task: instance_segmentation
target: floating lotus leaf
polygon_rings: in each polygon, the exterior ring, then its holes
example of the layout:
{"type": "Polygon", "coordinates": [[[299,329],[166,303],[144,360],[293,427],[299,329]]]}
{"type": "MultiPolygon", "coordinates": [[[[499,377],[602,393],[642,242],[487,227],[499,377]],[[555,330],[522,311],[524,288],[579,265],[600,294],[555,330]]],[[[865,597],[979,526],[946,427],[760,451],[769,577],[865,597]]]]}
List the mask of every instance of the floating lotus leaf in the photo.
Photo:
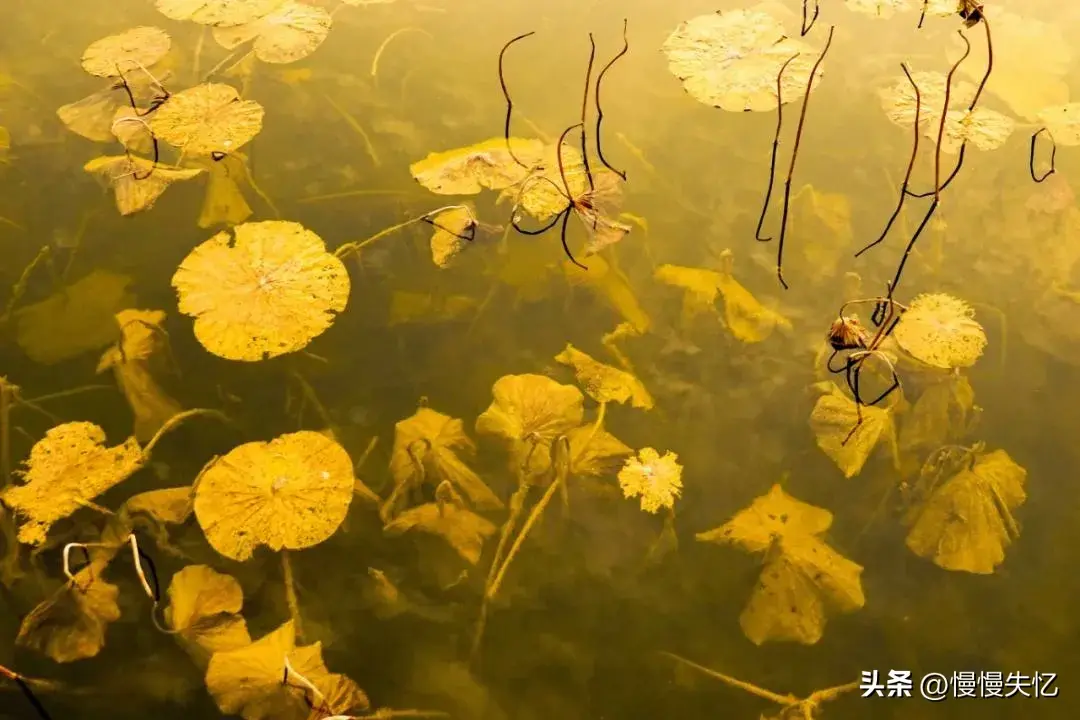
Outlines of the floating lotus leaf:
{"type": "Polygon", "coordinates": [[[912,301],[893,331],[892,336],[903,350],[917,360],[933,367],[944,369],[968,367],[974,364],[982,354],[987,343],[987,338],[981,325],[974,320],[974,310],[962,300],[943,293],[921,294],[912,301]]]}
{"type": "Polygon", "coordinates": [[[126,216],[151,208],[157,200],[172,183],[192,179],[204,171],[199,168],[170,168],[157,165],[151,160],[135,156],[100,156],[85,164],[83,169],[87,172],[101,176],[109,183],[113,190],[117,209],[121,215],[126,216]]]}
{"type": "Polygon", "coordinates": [[[543,444],[548,444],[581,424],[583,417],[583,395],[576,387],[559,383],[543,375],[523,374],[501,376],[492,386],[493,402],[476,420],[476,429],[478,433],[498,436],[511,441],[519,441],[529,437],[537,437],[543,444]]]}
{"type": "Polygon", "coordinates": [[[83,69],[90,74],[99,77],[113,77],[135,71],[145,70],[159,61],[168,53],[171,45],[171,39],[165,31],[155,27],[142,26],[129,29],[124,32],[106,37],[91,44],[84,52],[81,60],[83,69]]]}
{"type": "Polygon", "coordinates": [[[187,157],[202,157],[235,152],[249,142],[261,131],[264,114],[263,106],[254,101],[241,99],[237,90],[229,85],[208,82],[174,94],[155,112],[151,121],[151,129],[157,138],[180,149],[187,157]]]}
{"type": "MultiPolygon", "coordinates": [[[[700,102],[729,111],[771,111],[777,108],[777,79],[785,62],[797,55],[785,70],[781,90],[782,103],[788,103],[803,98],[818,52],[803,42],[790,38],[779,21],[760,11],[742,9],[699,16],[684,22],[670,35],[663,45],[671,73],[681,80],[687,93],[700,102]]],[[[816,86],[822,74],[820,67],[814,81],[816,86]]]]}
{"type": "Polygon", "coordinates": [[[240,25],[254,21],[277,10],[287,0],[156,0],[156,6],[159,12],[171,19],[181,21],[190,21],[205,25],[225,27],[240,25]]]}
{"type": "Polygon", "coordinates": [[[182,410],[180,404],[163,391],[154,378],[154,359],[160,360],[162,353],[169,351],[163,326],[165,315],[164,311],[127,309],[117,313],[116,320],[120,328],[121,340],[102,355],[97,366],[97,373],[112,369],[119,387],[127,400],[135,418],[135,437],[141,442],[148,442],[167,421],[182,410]]]}
{"type": "Polygon", "coordinates": [[[243,160],[235,155],[230,155],[219,161],[211,161],[206,165],[209,175],[209,180],[197,224],[201,228],[206,229],[219,225],[234,226],[245,222],[253,213],[236,179],[244,176],[243,160]]]}
{"type": "Polygon", "coordinates": [[[135,438],[130,438],[120,445],[107,448],[105,432],[98,426],[88,422],[69,422],[52,428],[33,446],[23,469],[17,472],[24,482],[6,489],[0,496],[20,521],[18,537],[20,542],[35,545],[42,544],[51,525],[84,507],[86,503],[126,479],[141,467],[145,458],[135,438]]]}
{"type": "MultiPolygon", "coordinates": [[[[531,166],[527,176],[512,187],[505,189],[498,198],[499,202],[512,201],[515,213],[523,211],[541,223],[546,222],[567,208],[569,203],[568,196],[578,200],[588,197],[590,202],[594,202],[580,149],[564,142],[561,152],[561,171],[558,147],[554,145],[545,146],[541,157],[538,162],[531,166]]],[[[600,191],[610,194],[614,187],[609,183],[604,186],[597,186],[600,191]]],[[[604,176],[597,171],[593,181],[604,176]]]]}
{"type": "Polygon", "coordinates": [[[391,537],[412,531],[416,531],[441,537],[467,562],[474,565],[479,561],[485,541],[495,533],[496,525],[455,502],[433,502],[406,509],[384,526],[384,532],[391,537]]]}
{"type": "Polygon", "coordinates": [[[845,476],[849,478],[859,474],[865,463],[879,443],[886,442],[896,459],[896,433],[891,409],[877,406],[862,406],[861,412],[854,401],[831,381],[817,384],[824,392],[818,399],[812,411],[809,422],[815,435],[818,447],[832,459],[845,476]]]}
{"type": "Polygon", "coordinates": [[[1055,143],[1060,146],[1075,146],[1080,145],[1080,103],[1068,103],[1068,104],[1044,108],[1038,114],[1038,121],[1048,129],[1052,136],[1055,143]]]}
{"type": "MultiPolygon", "coordinates": [[[[918,115],[920,124],[924,129],[924,134],[936,141],[938,127],[945,100],[945,89],[947,76],[942,72],[926,71],[912,73],[912,77],[919,89],[918,115]]],[[[907,78],[902,76],[891,87],[878,91],[881,104],[889,120],[900,127],[909,128],[914,121],[916,113],[916,94],[907,78]]],[[[976,85],[954,78],[949,92],[950,110],[966,110],[976,90],[976,85]]]]}
{"type": "Polygon", "coordinates": [[[651,409],[655,402],[639,379],[625,371],[599,362],[568,343],[565,349],[554,357],[555,361],[568,366],[573,369],[578,383],[590,397],[599,402],[616,402],[622,404],[629,402],[636,408],[651,409]]]}
{"type": "Polygon", "coordinates": [[[1026,470],[1013,461],[1005,451],[997,450],[975,456],[969,468],[963,469],[936,489],[917,512],[906,541],[908,547],[917,555],[931,560],[942,569],[989,575],[1005,560],[1005,550],[1020,533],[1011,513],[1025,502],[1026,470]]]}
{"type": "Polygon", "coordinates": [[[286,64],[300,60],[312,54],[328,36],[332,22],[331,14],[322,8],[289,0],[285,0],[284,4],[262,17],[239,26],[214,28],[213,34],[216,41],[226,49],[230,50],[254,40],[253,49],[256,58],[264,62],[276,64],[286,64]]]}
{"type": "Polygon", "coordinates": [[[77,573],[52,596],[35,607],[23,618],[15,642],[17,646],[32,648],[59,663],[71,662],[96,656],[104,646],[107,626],[121,617],[117,601],[119,588],[100,579],[105,564],[95,563],[77,573]]]}
{"type": "Polygon", "coordinates": [[[243,224],[234,228],[235,238],[224,230],[197,247],[186,257],[173,277],[172,283],[179,296],[179,311],[195,318],[194,331],[198,340],[210,352],[227,359],[253,362],[300,350],[329,327],[338,313],[345,308],[350,288],[349,278],[342,261],[326,251],[323,241],[315,234],[298,223],[285,221],[265,221],[243,224]]]}
{"type": "Polygon", "coordinates": [[[533,139],[511,138],[509,142],[514,154],[526,167],[521,166],[512,158],[505,138],[495,138],[474,145],[430,154],[422,160],[410,165],[410,172],[415,180],[431,192],[444,195],[470,195],[479,193],[484,189],[501,190],[520,183],[528,176],[531,168],[539,164],[545,158],[545,147],[543,142],[533,139]]]}
{"type": "Polygon", "coordinates": [[[351,680],[344,684],[351,692],[341,693],[342,676],[330,673],[323,660],[321,643],[297,647],[295,625],[290,621],[246,647],[213,653],[205,677],[207,688],[222,713],[241,716],[246,720],[304,720],[310,716],[312,704],[336,714],[366,710],[369,704],[363,692],[351,680]],[[312,691],[304,686],[297,675],[307,680],[318,690],[318,697],[311,697],[312,691]],[[295,675],[286,678],[286,657],[295,675]]]}
{"type": "Polygon", "coordinates": [[[243,593],[240,585],[232,576],[218,572],[206,565],[189,565],[174,574],[168,589],[169,605],[165,612],[165,618],[168,625],[188,647],[199,649],[198,656],[208,660],[210,655],[216,652],[239,649],[252,644],[246,622],[240,614],[243,603],[243,593]]]}
{"type": "Polygon", "coordinates": [[[640,497],[641,510],[651,513],[656,513],[662,508],[673,509],[675,500],[682,494],[682,466],[678,462],[677,454],[669,451],[662,456],[652,447],[641,448],[636,456],[629,457],[618,474],[619,484],[626,498],[640,497]]]}
{"type": "MultiPolygon", "coordinates": [[[[951,110],[947,113],[942,136],[941,149],[943,153],[956,154],[964,142],[984,151],[996,149],[1004,145],[1017,125],[1013,119],[996,111],[977,106],[974,110],[951,110]]],[[[923,133],[936,143],[938,127],[934,126],[926,129],[923,133]]]]}
{"type": "Polygon", "coordinates": [[[466,239],[468,229],[475,226],[476,222],[474,214],[470,208],[463,206],[446,209],[432,217],[430,221],[435,229],[430,241],[430,246],[433,263],[440,268],[447,268],[468,243],[466,239]]]}
{"type": "MultiPolygon", "coordinates": [[[[911,0],[845,0],[845,5],[850,11],[883,19],[888,19],[898,12],[904,12],[912,9],[911,0]]],[[[952,7],[954,13],[956,8],[952,7]]]]}
{"type": "Polygon", "coordinates": [[[354,477],[352,462],[347,452],[333,440],[318,432],[302,431],[283,435],[269,442],[251,442],[238,446],[206,467],[197,487],[194,506],[197,519],[211,545],[221,554],[235,560],[248,560],[258,545],[266,545],[273,550],[308,548],[323,542],[336,531],[346,516],[353,495],[354,477]]]}
{"type": "Polygon", "coordinates": [[[458,452],[469,454],[475,451],[475,444],[465,433],[462,421],[427,408],[422,407],[412,416],[396,423],[390,467],[396,486],[411,486],[424,481],[436,485],[446,480],[467,498],[471,506],[479,510],[500,509],[504,505],[479,476],[460,459],[458,452]]]}
{"type": "Polygon", "coordinates": [[[855,611],[865,604],[860,577],[863,568],[830,548],[819,536],[831,526],[832,516],[828,511],[799,501],[786,494],[779,485],[774,485],[767,494],[755,499],[750,507],[739,512],[725,525],[697,535],[699,541],[736,545],[750,552],[765,555],[765,565],[758,582],[740,618],[740,624],[747,638],[759,645],[767,641],[791,641],[812,645],[821,639],[829,610],[846,613],[855,611]]]}
{"type": "Polygon", "coordinates": [[[75,357],[83,353],[101,349],[120,338],[114,315],[122,309],[131,306],[135,300],[128,289],[132,281],[130,277],[102,270],[95,270],[40,302],[28,305],[15,313],[17,343],[29,358],[41,364],[52,365],[75,357]]]}

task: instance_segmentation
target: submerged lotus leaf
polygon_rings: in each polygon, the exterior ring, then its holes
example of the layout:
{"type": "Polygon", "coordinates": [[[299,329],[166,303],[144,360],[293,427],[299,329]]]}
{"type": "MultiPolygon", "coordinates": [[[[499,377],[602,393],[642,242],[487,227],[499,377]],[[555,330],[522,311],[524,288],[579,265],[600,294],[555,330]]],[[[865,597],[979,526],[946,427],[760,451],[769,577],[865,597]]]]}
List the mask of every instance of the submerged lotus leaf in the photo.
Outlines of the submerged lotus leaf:
{"type": "Polygon", "coordinates": [[[159,61],[168,53],[171,45],[171,39],[165,31],[155,27],[143,26],[130,29],[124,32],[106,37],[91,44],[84,52],[81,60],[83,69],[90,74],[99,77],[112,77],[138,70],[145,70],[159,61]]]}
{"type": "MultiPolygon", "coordinates": [[[[781,102],[788,103],[803,97],[818,53],[805,43],[789,37],[779,21],[761,11],[741,9],[699,16],[684,22],[670,35],[663,45],[671,73],[681,80],[687,93],[700,102],[729,111],[771,111],[777,108],[777,79],[785,62],[795,57],[785,70],[781,87],[781,102]]],[[[815,79],[815,88],[821,76],[820,67],[815,79]]]]}
{"type": "Polygon", "coordinates": [[[718,290],[724,301],[724,319],[729,330],[736,339],[746,343],[757,343],[765,340],[778,328],[791,331],[792,326],[790,321],[778,312],[764,306],[729,273],[720,273],[718,290]]]}
{"type": "Polygon", "coordinates": [[[969,468],[963,469],[936,489],[919,509],[906,540],[907,546],[917,555],[931,560],[942,569],[989,575],[1005,560],[1005,548],[1015,540],[1019,531],[1011,512],[1025,502],[1026,470],[1013,461],[1004,450],[996,450],[975,457],[969,468]]]}
{"type": "Polygon", "coordinates": [[[734,517],[722,526],[696,535],[699,541],[735,545],[751,553],[764,552],[779,538],[797,539],[803,536],[820,536],[831,527],[833,516],[828,510],[800,501],[785,492],[779,484],[774,484],[768,493],[754,499],[749,507],[739,511],[734,517]]]}
{"type": "Polygon", "coordinates": [[[731,544],[765,556],[765,565],[757,584],[740,618],[740,624],[747,638],[759,645],[767,641],[792,641],[810,645],[818,642],[822,636],[829,610],[845,613],[856,611],[866,603],[861,585],[862,567],[837,553],[819,537],[831,525],[832,515],[826,510],[802,502],[786,494],[778,484],[722,526],[697,535],[699,541],[731,544]]]}
{"type": "Polygon", "coordinates": [[[520,441],[532,436],[546,445],[580,425],[583,418],[583,395],[576,387],[559,383],[543,375],[522,374],[501,376],[492,386],[493,402],[476,420],[476,429],[478,433],[498,436],[511,441],[520,441]]]}
{"type": "MultiPolygon", "coordinates": [[[[565,436],[570,446],[570,475],[576,477],[602,477],[615,474],[622,466],[627,456],[634,454],[634,450],[607,431],[591,423],[571,430],[565,436]]],[[[526,478],[540,478],[551,470],[551,453],[550,449],[526,442],[516,444],[513,448],[511,462],[512,469],[524,468],[526,478]]]]}
{"type": "Polygon", "coordinates": [[[512,157],[505,138],[495,138],[474,145],[430,154],[423,159],[410,165],[410,173],[414,179],[431,192],[444,195],[470,195],[479,193],[484,189],[501,190],[517,184],[528,176],[531,168],[540,163],[545,155],[545,143],[534,139],[510,138],[509,144],[514,154],[525,166],[519,165],[512,157]]]}
{"type": "Polygon", "coordinates": [[[635,455],[627,458],[617,477],[625,498],[640,498],[641,509],[646,512],[657,513],[661,508],[672,509],[676,500],[682,493],[682,466],[678,461],[678,454],[668,451],[661,456],[654,448],[644,447],[635,455]]]}
{"type": "Polygon", "coordinates": [[[97,367],[98,374],[112,368],[119,387],[131,408],[135,418],[135,437],[141,442],[148,442],[167,421],[182,410],[180,404],[161,389],[154,377],[154,361],[169,350],[163,325],[166,316],[164,311],[127,309],[117,313],[116,320],[120,328],[121,340],[102,354],[97,367]]]}
{"type": "Polygon", "coordinates": [[[300,60],[312,54],[328,36],[332,22],[331,14],[323,8],[289,0],[285,0],[284,4],[264,16],[239,26],[214,28],[213,34],[216,41],[226,49],[231,50],[245,43],[254,41],[253,50],[256,58],[264,62],[276,64],[286,64],[300,60]]]}
{"type": "MultiPolygon", "coordinates": [[[[993,150],[1003,146],[1017,126],[1013,119],[996,111],[977,106],[974,110],[951,110],[947,113],[943,130],[941,148],[943,153],[956,154],[965,142],[983,151],[993,150]]],[[[924,130],[924,134],[936,143],[939,127],[935,125],[924,130]]]]}
{"type": "Polygon", "coordinates": [[[581,268],[566,260],[562,265],[565,277],[571,285],[583,285],[618,314],[621,318],[629,323],[637,333],[642,334],[648,332],[651,326],[651,319],[638,300],[629,279],[618,267],[605,261],[603,256],[594,256],[589,259],[588,272],[582,272],[581,268]]]}
{"type": "Polygon", "coordinates": [[[447,268],[468,243],[467,232],[470,227],[475,227],[476,221],[473,211],[469,207],[463,206],[449,208],[433,216],[429,221],[435,229],[430,241],[430,248],[434,264],[440,268],[447,268]]]}
{"type": "Polygon", "coordinates": [[[224,556],[241,561],[249,559],[258,545],[266,545],[275,551],[304,549],[319,544],[331,536],[345,519],[353,493],[354,481],[353,464],[344,448],[320,432],[303,431],[280,436],[269,442],[251,442],[238,446],[222,457],[211,462],[204,471],[196,489],[194,507],[197,519],[212,547],[224,556]]]}
{"type": "MultiPolygon", "coordinates": [[[[919,88],[918,104],[915,91],[906,77],[900,77],[891,87],[878,91],[881,104],[889,120],[900,127],[910,127],[914,121],[917,107],[920,125],[924,126],[924,134],[931,136],[936,141],[938,125],[944,105],[947,76],[943,73],[934,71],[912,72],[912,78],[919,88]]],[[[976,88],[973,84],[954,78],[949,91],[950,110],[967,108],[975,94],[976,88]]]]}
{"type": "Polygon", "coordinates": [[[1055,106],[1042,109],[1038,114],[1038,121],[1048,129],[1055,143],[1060,146],[1080,146],[1080,103],[1067,103],[1069,104],[1055,106]]]}
{"type": "Polygon", "coordinates": [[[465,433],[462,421],[422,406],[414,415],[396,423],[390,467],[396,486],[411,486],[424,480],[434,485],[446,481],[467,498],[472,507],[483,511],[499,509],[504,505],[479,476],[460,459],[457,452],[472,453],[475,449],[474,443],[465,433]]]}
{"type": "Polygon", "coordinates": [[[114,138],[113,125],[116,113],[123,107],[112,90],[92,94],[75,102],[63,105],[57,109],[57,116],[67,129],[93,142],[105,143],[112,142],[114,138]]]}
{"type": "Polygon", "coordinates": [[[121,617],[117,602],[119,588],[101,579],[104,563],[95,563],[78,572],[52,596],[35,607],[23,618],[15,642],[17,646],[35,649],[58,663],[67,663],[96,656],[104,646],[107,626],[121,617]]]}
{"type": "Polygon", "coordinates": [[[50,428],[43,438],[34,444],[22,470],[17,471],[25,483],[7,488],[0,496],[20,521],[18,537],[20,542],[35,545],[42,544],[51,525],[69,516],[99,495],[126,479],[141,467],[145,458],[135,438],[130,438],[120,445],[108,448],[104,430],[90,422],[70,422],[50,428]]]}
{"type": "Polygon", "coordinates": [[[441,537],[469,564],[474,565],[480,560],[484,543],[496,532],[496,525],[455,502],[431,502],[405,510],[384,526],[384,531],[389,537],[397,536],[410,531],[416,531],[441,537]]]}
{"type": "Polygon", "coordinates": [[[573,369],[578,383],[591,398],[601,403],[612,402],[623,404],[629,402],[635,408],[651,409],[654,404],[652,397],[638,378],[628,372],[597,361],[568,342],[565,349],[555,356],[555,361],[568,366],[573,369]]]}
{"type": "Polygon", "coordinates": [[[190,647],[199,648],[206,659],[215,652],[239,649],[252,644],[246,622],[240,614],[243,603],[243,593],[240,585],[232,576],[218,572],[206,565],[189,565],[174,574],[168,589],[169,605],[165,612],[167,625],[190,647]]]}
{"type": "Polygon", "coordinates": [[[205,25],[226,27],[240,25],[254,21],[274,11],[286,2],[286,0],[156,0],[156,6],[159,12],[171,19],[181,21],[190,21],[205,25]]]}
{"type": "Polygon", "coordinates": [[[179,311],[195,318],[194,329],[196,337],[207,350],[226,359],[254,362],[299,350],[325,331],[346,305],[350,288],[349,276],[341,260],[327,252],[321,238],[298,223],[286,221],[265,221],[243,224],[234,228],[234,239],[224,230],[196,248],[184,259],[171,281],[179,296],[179,311]]]}
{"type": "Polygon", "coordinates": [[[462,318],[480,304],[475,298],[465,295],[454,294],[448,295],[429,292],[413,292],[397,290],[392,293],[390,303],[388,324],[392,326],[401,324],[416,323],[447,322],[462,318]]]}
{"type": "Polygon", "coordinates": [[[333,706],[326,708],[336,714],[368,708],[367,698],[355,684],[351,684],[352,692],[345,696],[340,692],[341,676],[329,672],[323,660],[321,643],[297,647],[294,622],[290,621],[245,647],[214,653],[210,659],[205,678],[207,688],[223,714],[239,715],[246,720],[304,720],[311,716],[310,701],[318,701],[296,676],[300,676],[317,688],[319,695],[328,701],[333,698],[333,706]],[[295,675],[286,677],[286,658],[295,675]]]}
{"type": "Polygon", "coordinates": [[[207,229],[217,225],[234,226],[245,222],[253,213],[236,179],[243,176],[243,160],[234,155],[230,155],[219,161],[211,161],[206,165],[209,175],[209,180],[197,223],[200,228],[207,229]]]}
{"type": "Polygon", "coordinates": [[[899,447],[904,450],[932,450],[959,441],[968,431],[971,417],[975,410],[973,389],[967,378],[961,375],[951,375],[925,388],[914,404],[903,416],[899,438],[899,447]]]}
{"type": "Polygon", "coordinates": [[[56,364],[89,351],[98,350],[117,340],[120,334],[115,319],[115,313],[133,304],[134,300],[128,289],[132,281],[130,277],[102,270],[96,270],[45,299],[25,307],[15,313],[17,343],[31,360],[46,365],[56,364]]]}
{"type": "Polygon", "coordinates": [[[83,169],[87,172],[98,175],[106,180],[113,189],[117,209],[121,215],[126,216],[151,208],[157,200],[172,183],[192,179],[204,171],[200,168],[171,168],[158,165],[151,160],[131,155],[121,156],[101,156],[86,163],[83,169]]]}
{"type": "Polygon", "coordinates": [[[893,331],[892,336],[903,350],[917,360],[933,367],[944,369],[968,367],[974,364],[982,354],[987,343],[987,337],[981,325],[974,320],[974,310],[964,301],[944,293],[933,293],[918,295],[910,304],[893,331]]]}
{"type": "Polygon", "coordinates": [[[896,458],[896,432],[891,408],[864,406],[860,407],[832,382],[818,383],[824,392],[818,399],[810,415],[809,424],[815,435],[818,447],[834,462],[848,479],[860,473],[867,460],[879,443],[886,442],[896,458]]]}
{"type": "Polygon", "coordinates": [[[695,318],[704,313],[717,313],[715,305],[722,277],[719,272],[702,268],[678,266],[664,263],[655,269],[654,278],[658,281],[670,286],[681,288],[684,292],[681,315],[681,323],[684,328],[688,328],[695,318]]]}
{"type": "Polygon", "coordinates": [[[264,108],[255,101],[241,99],[237,90],[229,85],[214,83],[205,83],[174,94],[155,112],[151,121],[151,129],[157,138],[180,149],[185,156],[202,157],[235,152],[254,138],[262,129],[264,108]]]}

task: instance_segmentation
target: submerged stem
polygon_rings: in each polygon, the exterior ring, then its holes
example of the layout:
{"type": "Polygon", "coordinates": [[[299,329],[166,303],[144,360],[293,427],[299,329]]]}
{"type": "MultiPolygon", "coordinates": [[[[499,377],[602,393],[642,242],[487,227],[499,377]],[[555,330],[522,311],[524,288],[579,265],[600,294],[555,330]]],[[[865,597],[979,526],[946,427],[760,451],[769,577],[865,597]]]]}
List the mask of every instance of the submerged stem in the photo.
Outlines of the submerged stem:
{"type": "Polygon", "coordinates": [[[464,205],[449,205],[435,209],[417,217],[412,218],[384,229],[363,240],[350,242],[338,247],[334,252],[335,257],[342,258],[351,253],[358,252],[367,246],[384,237],[418,222],[424,222],[432,216],[448,210],[458,210],[463,209],[471,213],[471,209],[464,205]]]}
{"type": "Polygon", "coordinates": [[[149,463],[152,452],[164,435],[189,419],[195,417],[214,417],[227,424],[232,424],[232,420],[226,415],[220,411],[209,409],[196,408],[178,413],[169,418],[159,429],[143,449],[143,464],[149,463]]]}
{"type": "Polygon", "coordinates": [[[290,552],[286,549],[281,550],[281,558],[285,593],[288,609],[296,631],[296,638],[303,639],[302,623],[298,598],[296,592],[294,575],[291,562],[291,557],[290,552]]]}

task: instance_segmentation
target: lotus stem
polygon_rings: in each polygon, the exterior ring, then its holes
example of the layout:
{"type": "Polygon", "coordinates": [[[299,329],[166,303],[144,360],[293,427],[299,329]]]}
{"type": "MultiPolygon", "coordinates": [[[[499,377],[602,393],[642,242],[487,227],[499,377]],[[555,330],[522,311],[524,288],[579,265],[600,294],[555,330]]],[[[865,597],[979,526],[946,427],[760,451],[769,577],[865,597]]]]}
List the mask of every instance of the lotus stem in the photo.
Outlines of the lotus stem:
{"type": "Polygon", "coordinates": [[[299,603],[296,591],[290,552],[286,549],[281,550],[281,557],[284,580],[285,594],[290,616],[294,624],[297,638],[303,639],[302,621],[301,617],[299,603]]]}

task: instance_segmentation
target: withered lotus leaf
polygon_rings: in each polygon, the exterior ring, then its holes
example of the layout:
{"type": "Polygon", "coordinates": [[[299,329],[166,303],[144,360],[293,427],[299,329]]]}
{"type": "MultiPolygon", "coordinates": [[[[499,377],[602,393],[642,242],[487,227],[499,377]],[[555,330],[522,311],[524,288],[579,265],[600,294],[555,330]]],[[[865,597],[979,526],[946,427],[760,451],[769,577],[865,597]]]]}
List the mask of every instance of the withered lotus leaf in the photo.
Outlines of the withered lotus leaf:
{"type": "Polygon", "coordinates": [[[476,420],[476,429],[478,433],[498,436],[510,441],[519,441],[534,435],[542,442],[549,443],[581,424],[583,416],[583,395],[576,387],[559,383],[543,375],[523,374],[501,376],[492,386],[493,402],[476,420]]]}
{"type": "Polygon", "coordinates": [[[896,431],[891,408],[872,406],[857,407],[856,403],[832,382],[825,381],[814,386],[822,392],[811,413],[809,424],[815,435],[818,447],[835,463],[848,479],[860,473],[865,463],[880,442],[887,443],[895,459],[897,451],[896,431]]]}
{"type": "Polygon", "coordinates": [[[286,2],[286,0],[156,0],[156,6],[159,12],[171,19],[181,21],[190,21],[204,25],[226,27],[240,25],[254,21],[274,11],[286,2]]]}
{"type": "Polygon", "coordinates": [[[203,473],[195,492],[194,510],[198,521],[212,547],[224,556],[241,561],[249,559],[258,545],[266,545],[273,550],[309,548],[329,538],[344,520],[353,495],[354,477],[352,461],[345,449],[324,434],[309,430],[280,436],[269,442],[251,442],[239,446],[210,464],[203,473]]]}
{"type": "Polygon", "coordinates": [[[629,402],[634,408],[651,409],[654,404],[652,397],[639,379],[630,373],[600,362],[568,343],[564,350],[555,356],[555,361],[568,366],[573,369],[578,383],[590,397],[599,402],[616,402],[622,404],[629,402]]]}
{"type": "Polygon", "coordinates": [[[115,202],[118,212],[123,216],[128,216],[151,208],[168,187],[175,182],[193,179],[204,171],[200,168],[176,168],[164,167],[144,158],[130,155],[102,156],[91,160],[83,166],[85,171],[103,178],[113,189],[115,202]]]}
{"type": "Polygon", "coordinates": [[[648,447],[640,449],[636,456],[628,457],[618,475],[619,484],[626,498],[639,497],[642,511],[656,513],[662,508],[672,509],[676,500],[681,494],[683,485],[681,479],[683,467],[678,461],[677,454],[670,451],[661,456],[654,448],[648,447]]]}
{"type": "Polygon", "coordinates": [[[321,238],[298,223],[285,221],[264,221],[239,225],[233,229],[234,237],[224,230],[194,249],[181,264],[171,280],[179,295],[179,311],[195,318],[195,336],[207,350],[225,359],[253,362],[299,350],[327,329],[347,303],[350,286],[348,274],[341,260],[327,251],[321,238]]]}
{"type": "Polygon", "coordinates": [[[495,533],[496,525],[455,502],[433,502],[410,508],[400,513],[384,526],[385,534],[392,537],[411,531],[416,531],[441,537],[467,562],[474,565],[479,561],[485,541],[495,533]]]}
{"type": "Polygon", "coordinates": [[[119,588],[101,579],[106,563],[96,562],[77,573],[53,595],[32,609],[22,621],[15,643],[19,646],[35,649],[58,663],[67,663],[96,656],[104,646],[107,626],[121,617],[117,601],[119,588]]]}
{"type": "Polygon", "coordinates": [[[464,205],[444,210],[431,218],[431,223],[434,227],[434,231],[430,241],[430,246],[433,263],[440,268],[447,268],[468,243],[465,233],[469,227],[475,225],[476,221],[472,210],[464,205]]]}
{"type": "Polygon", "coordinates": [[[543,142],[533,139],[509,138],[509,145],[513,152],[512,156],[506,139],[499,137],[465,147],[430,154],[423,159],[410,165],[410,172],[415,180],[431,192],[444,195],[470,195],[479,193],[484,189],[501,190],[520,183],[529,175],[529,168],[542,161],[545,149],[543,142]],[[527,167],[522,167],[512,157],[518,157],[527,167]]]}
{"type": "Polygon", "coordinates": [[[252,644],[245,620],[240,614],[243,603],[243,593],[239,584],[232,576],[218,572],[206,565],[190,565],[175,573],[168,588],[169,605],[165,612],[165,618],[170,628],[176,632],[186,645],[199,649],[206,661],[212,653],[242,648],[252,644]]]}
{"type": "MultiPolygon", "coordinates": [[[[602,477],[614,474],[622,465],[627,456],[634,454],[634,450],[603,428],[597,428],[593,422],[569,431],[565,436],[570,446],[570,475],[577,477],[602,477]]],[[[527,477],[537,478],[548,472],[551,466],[551,453],[528,442],[515,444],[512,453],[512,468],[523,469],[527,477]]]]}
{"type": "Polygon", "coordinates": [[[269,13],[249,22],[236,26],[214,28],[213,37],[224,48],[232,50],[245,43],[252,42],[255,57],[264,62],[276,64],[286,64],[300,60],[312,54],[328,36],[332,23],[331,13],[323,8],[290,0],[286,1],[269,13]]]}
{"type": "Polygon", "coordinates": [[[90,422],[70,422],[51,428],[33,447],[23,469],[16,471],[24,483],[7,488],[2,495],[3,501],[15,514],[19,522],[19,542],[35,545],[42,544],[52,524],[71,515],[95,497],[123,481],[141,467],[144,457],[138,442],[133,437],[114,447],[105,446],[106,437],[103,429],[90,422]]]}
{"type": "Polygon", "coordinates": [[[82,54],[82,67],[89,74],[100,77],[111,77],[148,68],[163,58],[170,51],[171,39],[165,31],[155,27],[140,26],[103,38],[91,44],[82,54]]]}

